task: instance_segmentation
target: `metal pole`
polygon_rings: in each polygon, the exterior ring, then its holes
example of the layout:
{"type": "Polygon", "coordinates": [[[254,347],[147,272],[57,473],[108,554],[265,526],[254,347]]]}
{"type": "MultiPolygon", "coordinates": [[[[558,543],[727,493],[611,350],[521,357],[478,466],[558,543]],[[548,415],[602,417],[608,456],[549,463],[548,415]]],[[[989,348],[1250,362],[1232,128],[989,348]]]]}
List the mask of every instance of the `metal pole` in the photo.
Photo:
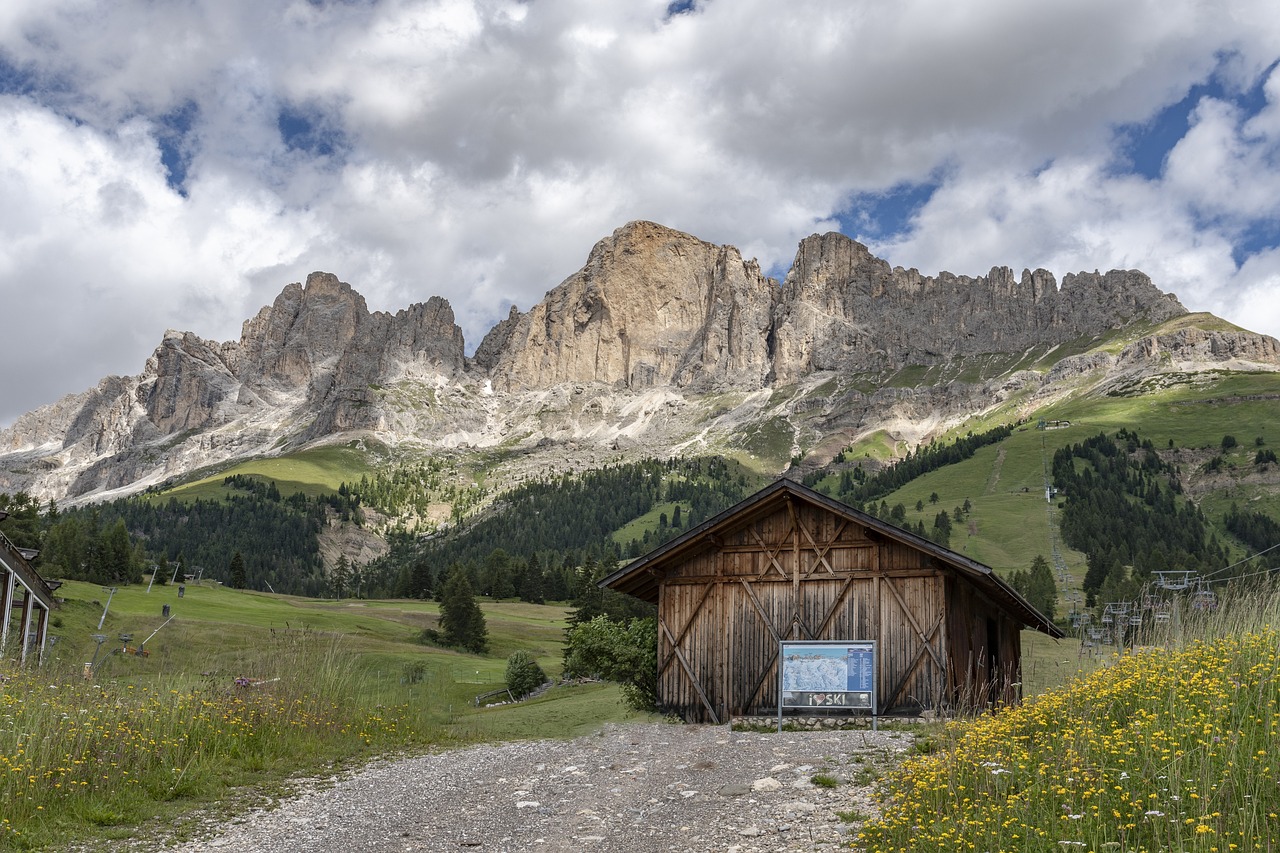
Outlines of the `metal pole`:
{"type": "Polygon", "coordinates": [[[143,648],[159,631],[175,618],[175,616],[170,616],[169,618],[141,643],[140,642],[139,648],[143,648]]]}
{"type": "Polygon", "coordinates": [[[110,588],[110,593],[98,626],[97,625],[99,631],[101,630],[113,596],[117,588],[110,588]]]}

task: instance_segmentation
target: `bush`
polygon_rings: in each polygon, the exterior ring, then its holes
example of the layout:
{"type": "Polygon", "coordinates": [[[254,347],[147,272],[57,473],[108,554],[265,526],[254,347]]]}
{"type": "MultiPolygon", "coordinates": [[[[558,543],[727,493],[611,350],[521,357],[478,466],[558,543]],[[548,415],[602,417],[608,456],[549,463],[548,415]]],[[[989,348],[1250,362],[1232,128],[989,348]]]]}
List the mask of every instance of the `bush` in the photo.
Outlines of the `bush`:
{"type": "Polygon", "coordinates": [[[657,624],[654,618],[635,618],[626,624],[612,620],[605,616],[598,616],[588,621],[577,625],[569,631],[565,651],[564,674],[568,677],[596,677],[620,683],[626,705],[636,710],[653,710],[657,705],[657,624]]]}
{"type": "Polygon", "coordinates": [[[508,658],[505,676],[505,684],[510,693],[518,699],[528,695],[546,682],[547,678],[544,672],[529,653],[524,651],[516,651],[508,658]]]}

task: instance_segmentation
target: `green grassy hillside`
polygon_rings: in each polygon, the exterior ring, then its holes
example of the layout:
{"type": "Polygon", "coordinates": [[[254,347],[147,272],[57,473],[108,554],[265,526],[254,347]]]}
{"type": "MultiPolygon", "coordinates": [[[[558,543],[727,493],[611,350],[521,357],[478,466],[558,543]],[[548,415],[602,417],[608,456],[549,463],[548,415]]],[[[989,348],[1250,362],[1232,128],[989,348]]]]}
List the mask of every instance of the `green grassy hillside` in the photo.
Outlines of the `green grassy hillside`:
{"type": "Polygon", "coordinates": [[[172,497],[184,502],[202,499],[225,499],[231,491],[222,483],[226,477],[238,474],[275,482],[283,496],[301,492],[309,497],[337,492],[343,482],[352,483],[375,470],[385,450],[377,442],[362,441],[312,448],[281,456],[250,459],[206,473],[197,473],[188,481],[159,492],[149,493],[148,500],[167,500],[172,497]]]}
{"type": "Polygon", "coordinates": [[[1252,464],[1257,449],[1280,446],[1280,374],[1215,374],[1171,378],[1166,387],[1145,389],[1132,395],[1084,396],[1036,411],[1029,422],[999,444],[982,448],[970,459],[930,472],[883,499],[890,505],[905,504],[908,522],[924,521],[927,527],[941,508],[949,511],[969,499],[972,509],[963,524],[952,533],[951,547],[1006,574],[1026,566],[1037,553],[1049,557],[1056,549],[1077,587],[1085,569],[1083,555],[1064,546],[1059,539],[1056,501],[1046,501],[1045,488],[1054,451],[1103,432],[1111,434],[1120,429],[1134,430],[1183,466],[1183,479],[1194,485],[1187,493],[1207,514],[1219,537],[1230,544],[1232,537],[1221,528],[1221,515],[1233,502],[1280,517],[1280,491],[1273,476],[1252,464]],[[1198,470],[1209,458],[1222,454],[1226,464],[1210,482],[1198,470]],[[1226,435],[1237,438],[1239,445],[1225,453],[1220,448],[1226,435]],[[1070,423],[1059,428],[1037,429],[1041,419],[1070,423]],[[935,506],[929,499],[935,492],[940,499],[935,506]],[[923,511],[915,510],[916,501],[923,501],[923,511]]]}
{"type": "MultiPolygon", "coordinates": [[[[407,668],[426,668],[434,675],[433,689],[442,689],[449,702],[463,707],[473,695],[502,686],[506,656],[517,650],[529,651],[548,673],[558,673],[567,611],[563,606],[481,601],[490,636],[491,654],[481,657],[421,645],[415,640],[423,629],[437,625],[439,610],[435,601],[318,600],[231,589],[215,583],[187,583],[180,599],[177,585],[118,587],[100,632],[108,637],[99,656],[101,677],[137,677],[177,673],[208,672],[226,680],[241,676],[258,678],[278,675],[269,656],[257,655],[255,649],[266,649],[272,632],[303,630],[340,635],[376,681],[391,690],[399,685],[407,668]],[[149,657],[104,653],[123,646],[120,635],[131,635],[128,645],[135,647],[159,628],[147,647],[149,657]],[[174,620],[164,627],[163,606],[168,605],[174,620]]],[[[54,616],[62,624],[50,630],[60,638],[50,651],[50,666],[56,670],[74,670],[95,656],[93,638],[109,594],[99,586],[68,580],[58,592],[67,602],[54,616]]]]}

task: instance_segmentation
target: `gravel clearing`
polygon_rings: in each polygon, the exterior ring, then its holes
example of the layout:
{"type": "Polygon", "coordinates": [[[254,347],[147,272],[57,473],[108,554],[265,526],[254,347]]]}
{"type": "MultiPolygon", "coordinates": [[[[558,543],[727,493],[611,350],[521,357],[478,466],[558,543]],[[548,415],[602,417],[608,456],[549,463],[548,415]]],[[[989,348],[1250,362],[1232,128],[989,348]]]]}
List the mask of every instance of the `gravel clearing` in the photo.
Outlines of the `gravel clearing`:
{"type": "Polygon", "coordinates": [[[860,730],[827,730],[773,733],[735,732],[725,727],[660,724],[609,725],[597,734],[570,740],[522,741],[452,750],[426,756],[376,763],[350,774],[304,783],[300,792],[269,809],[258,809],[226,822],[204,821],[200,840],[162,849],[194,853],[269,853],[474,850],[485,851],[729,851],[733,853],[827,850],[845,846],[861,821],[875,812],[868,785],[914,741],[910,733],[860,730]]]}

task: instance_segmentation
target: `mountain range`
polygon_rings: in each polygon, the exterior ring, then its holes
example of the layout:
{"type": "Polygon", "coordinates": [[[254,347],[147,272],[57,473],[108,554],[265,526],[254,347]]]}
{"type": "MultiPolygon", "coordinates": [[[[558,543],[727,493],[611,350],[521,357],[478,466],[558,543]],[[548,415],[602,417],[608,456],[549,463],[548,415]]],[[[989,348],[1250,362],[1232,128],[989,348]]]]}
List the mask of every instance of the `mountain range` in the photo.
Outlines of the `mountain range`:
{"type": "Polygon", "coordinates": [[[769,471],[829,461],[841,449],[878,434],[907,449],[977,416],[1027,418],[1051,402],[1082,393],[1126,393],[1181,376],[1225,371],[1280,372],[1280,343],[1204,314],[1192,314],[1138,270],[1066,274],[998,268],[976,278],[892,267],[857,242],[834,232],[804,239],[783,282],[768,278],[733,246],[713,244],[651,222],[631,222],[595,244],[585,264],[524,313],[513,308],[468,355],[450,304],[436,295],[394,313],[370,312],[358,291],[332,274],[319,271],[292,285],[244,324],[239,341],[210,342],[189,331],[168,331],[137,376],[103,378],[96,387],[25,414],[0,433],[0,490],[80,502],[157,487],[238,459],[286,454],[316,445],[369,439],[395,456],[484,454],[487,476],[504,483],[547,472],[583,470],[620,459],[714,452],[737,456],[769,471]]]}

